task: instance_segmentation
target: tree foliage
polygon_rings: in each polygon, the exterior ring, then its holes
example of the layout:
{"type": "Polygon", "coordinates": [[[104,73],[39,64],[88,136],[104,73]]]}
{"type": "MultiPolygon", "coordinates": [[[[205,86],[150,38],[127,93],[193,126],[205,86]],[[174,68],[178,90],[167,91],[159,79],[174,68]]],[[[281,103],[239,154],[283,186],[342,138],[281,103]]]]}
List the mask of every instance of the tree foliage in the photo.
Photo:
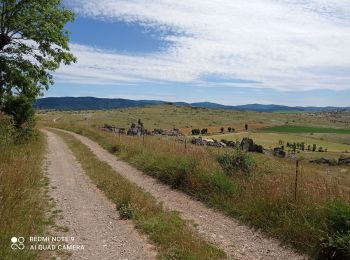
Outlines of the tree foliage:
{"type": "Polygon", "coordinates": [[[32,101],[53,83],[53,78],[51,73],[59,68],[62,63],[68,65],[75,61],[75,57],[69,52],[69,35],[65,27],[67,23],[74,20],[74,13],[70,10],[65,9],[61,4],[61,0],[0,0],[0,110],[3,110],[6,100],[14,96],[21,96],[32,101]]]}

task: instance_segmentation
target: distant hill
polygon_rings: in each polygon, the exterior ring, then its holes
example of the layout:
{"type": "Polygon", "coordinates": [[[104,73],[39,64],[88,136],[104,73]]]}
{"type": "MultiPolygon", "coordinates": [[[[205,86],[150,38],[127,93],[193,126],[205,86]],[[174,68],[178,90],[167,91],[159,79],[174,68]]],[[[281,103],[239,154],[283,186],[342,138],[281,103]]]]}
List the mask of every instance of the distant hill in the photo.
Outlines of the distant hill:
{"type": "Polygon", "coordinates": [[[140,100],[118,99],[113,99],[89,97],[50,97],[38,99],[33,106],[38,109],[63,110],[90,110],[111,109],[133,107],[143,107],[152,105],[173,104],[179,106],[188,106],[205,108],[216,109],[243,110],[263,112],[292,111],[321,111],[345,109],[350,111],[350,107],[301,107],[299,106],[295,107],[270,104],[272,105],[251,104],[236,106],[229,106],[215,103],[207,102],[188,103],[184,102],[170,102],[155,100],[140,100]]]}
{"type": "Polygon", "coordinates": [[[118,108],[137,107],[142,107],[150,105],[162,104],[164,102],[152,101],[138,101],[123,99],[109,99],[105,98],[83,97],[50,97],[38,99],[34,105],[35,108],[40,109],[70,110],[89,110],[112,109],[118,108]]]}

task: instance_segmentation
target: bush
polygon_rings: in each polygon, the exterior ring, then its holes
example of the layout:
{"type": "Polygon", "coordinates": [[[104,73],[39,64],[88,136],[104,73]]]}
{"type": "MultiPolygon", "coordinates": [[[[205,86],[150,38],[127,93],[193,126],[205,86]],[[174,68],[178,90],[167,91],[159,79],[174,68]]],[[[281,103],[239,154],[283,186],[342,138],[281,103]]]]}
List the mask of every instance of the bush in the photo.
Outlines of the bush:
{"type": "Polygon", "coordinates": [[[325,225],[321,242],[321,249],[319,255],[319,259],[350,259],[350,205],[343,202],[337,201],[328,204],[325,209],[325,225]]]}
{"type": "Polygon", "coordinates": [[[14,124],[17,129],[33,128],[35,121],[34,114],[35,116],[35,111],[32,105],[32,100],[28,98],[23,95],[18,95],[20,96],[13,96],[9,97],[6,101],[3,109],[5,113],[12,116],[13,118],[14,124]]]}
{"type": "Polygon", "coordinates": [[[250,173],[256,164],[253,158],[250,154],[239,149],[237,149],[233,152],[229,152],[224,154],[217,157],[217,160],[223,168],[226,174],[230,176],[232,176],[237,173],[243,173],[247,174],[250,173]]]}
{"type": "Polygon", "coordinates": [[[192,135],[199,135],[201,133],[200,129],[192,129],[191,133],[192,131],[192,135]]]}

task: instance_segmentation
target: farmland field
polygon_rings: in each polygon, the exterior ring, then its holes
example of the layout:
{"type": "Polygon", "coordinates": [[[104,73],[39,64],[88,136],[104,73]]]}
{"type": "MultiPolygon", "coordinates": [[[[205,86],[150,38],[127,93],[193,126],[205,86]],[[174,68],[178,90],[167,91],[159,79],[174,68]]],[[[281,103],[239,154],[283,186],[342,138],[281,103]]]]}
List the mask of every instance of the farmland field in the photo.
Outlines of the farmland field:
{"type": "Polygon", "coordinates": [[[277,133],[255,132],[248,133],[246,132],[239,133],[234,133],[222,134],[210,136],[210,138],[214,138],[218,140],[225,139],[229,141],[234,141],[241,140],[245,137],[249,137],[253,139],[257,144],[262,145],[266,149],[271,149],[279,146],[280,139],[285,145],[287,142],[292,143],[304,142],[306,146],[315,144],[319,147],[325,148],[329,151],[326,153],[314,153],[305,151],[300,153],[303,155],[308,157],[312,156],[316,157],[321,156],[332,156],[330,157],[338,156],[346,151],[350,152],[350,145],[343,144],[335,142],[327,141],[318,139],[313,137],[313,135],[306,135],[302,136],[294,134],[286,133],[277,133]]]}
{"type": "Polygon", "coordinates": [[[269,132],[278,132],[297,133],[325,133],[344,134],[350,134],[350,129],[346,129],[328,128],[320,127],[302,126],[288,125],[285,125],[281,126],[276,126],[264,129],[262,130],[269,132]]]}

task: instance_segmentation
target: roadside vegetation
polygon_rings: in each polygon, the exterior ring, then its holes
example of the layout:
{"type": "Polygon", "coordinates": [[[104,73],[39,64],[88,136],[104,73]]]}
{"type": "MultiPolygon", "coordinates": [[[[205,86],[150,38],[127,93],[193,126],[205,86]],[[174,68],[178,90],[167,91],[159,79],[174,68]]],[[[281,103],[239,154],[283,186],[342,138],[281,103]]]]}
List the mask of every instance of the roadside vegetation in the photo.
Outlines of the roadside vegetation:
{"type": "Polygon", "coordinates": [[[58,131],[53,131],[64,139],[73,152],[87,174],[100,190],[104,192],[108,198],[116,204],[116,208],[123,219],[132,219],[138,229],[147,234],[150,239],[157,247],[160,259],[220,259],[225,258],[225,253],[217,249],[205,241],[192,230],[185,221],[181,219],[178,213],[167,211],[158,203],[154,197],[140,188],[136,185],[131,183],[112,169],[109,165],[97,159],[95,155],[82,143],[72,136],[58,131]]]}
{"type": "Polygon", "coordinates": [[[19,135],[15,130],[10,118],[6,117],[0,115],[0,246],[0,259],[38,259],[38,251],[22,250],[11,250],[11,237],[25,237],[26,239],[30,236],[43,234],[46,224],[50,223],[45,213],[47,209],[48,199],[45,191],[49,181],[43,176],[42,162],[44,158],[45,146],[45,142],[43,136],[37,133],[33,134],[29,137],[24,137],[23,133],[19,135]]]}
{"type": "Polygon", "coordinates": [[[189,145],[185,151],[183,143],[155,137],[146,137],[144,143],[141,137],[117,136],[113,134],[104,132],[92,127],[84,127],[60,124],[55,126],[84,135],[96,141],[112,153],[134,165],[148,174],[175,188],[179,189],[209,205],[222,211],[229,215],[264,231],[271,236],[275,237],[316,258],[327,259],[333,255],[334,259],[342,259],[349,256],[350,216],[350,181],[348,170],[340,167],[326,168],[330,166],[311,165],[307,162],[302,163],[301,172],[295,190],[295,161],[286,159],[270,158],[263,155],[238,153],[233,150],[231,155],[227,150],[215,148],[207,148],[189,145]]]}

